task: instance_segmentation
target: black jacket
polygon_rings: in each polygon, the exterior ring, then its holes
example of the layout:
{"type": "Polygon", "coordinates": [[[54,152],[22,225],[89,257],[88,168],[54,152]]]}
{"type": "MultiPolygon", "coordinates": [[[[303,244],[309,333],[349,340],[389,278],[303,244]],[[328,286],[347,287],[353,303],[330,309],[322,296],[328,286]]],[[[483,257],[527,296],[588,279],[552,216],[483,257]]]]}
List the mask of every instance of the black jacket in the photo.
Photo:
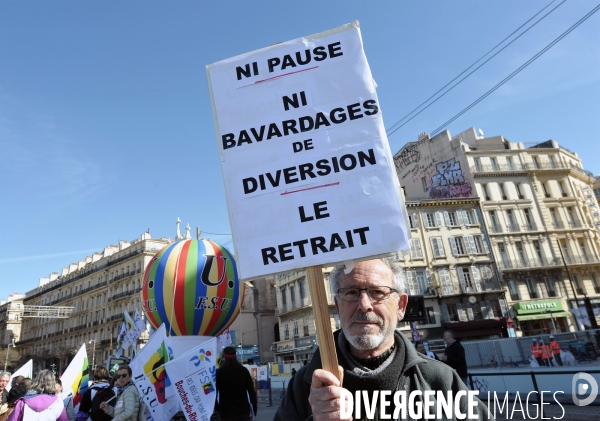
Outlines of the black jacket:
{"type": "Polygon", "coordinates": [[[249,395],[254,414],[257,415],[257,399],[253,381],[248,370],[244,367],[240,365],[239,367],[231,368],[219,368],[216,372],[216,385],[218,397],[218,405],[220,418],[224,420],[237,417],[250,416],[250,405],[248,399],[249,395]]]}
{"type": "Polygon", "coordinates": [[[447,359],[445,363],[457,371],[459,377],[463,378],[467,378],[468,375],[465,351],[463,347],[459,341],[455,340],[452,344],[446,347],[445,352],[447,359]]]}
{"type": "MultiPolygon", "coordinates": [[[[455,372],[446,365],[418,353],[410,341],[402,333],[396,333],[396,339],[401,340],[406,352],[405,363],[402,373],[398,373],[399,381],[396,390],[417,391],[426,391],[430,390],[451,391],[455,394],[462,389],[466,392],[467,388],[455,372]]],[[[310,363],[298,370],[297,374],[290,379],[286,393],[275,416],[273,421],[299,421],[312,420],[312,412],[308,400],[314,370],[323,368],[318,348],[310,363]]],[[[477,399],[478,405],[475,411],[479,421],[494,419],[487,416],[487,406],[477,399]]],[[[338,362],[343,365],[342,356],[339,350],[337,340],[339,331],[334,333],[338,362]]],[[[463,414],[467,410],[466,399],[461,399],[460,407],[463,414]]]]}

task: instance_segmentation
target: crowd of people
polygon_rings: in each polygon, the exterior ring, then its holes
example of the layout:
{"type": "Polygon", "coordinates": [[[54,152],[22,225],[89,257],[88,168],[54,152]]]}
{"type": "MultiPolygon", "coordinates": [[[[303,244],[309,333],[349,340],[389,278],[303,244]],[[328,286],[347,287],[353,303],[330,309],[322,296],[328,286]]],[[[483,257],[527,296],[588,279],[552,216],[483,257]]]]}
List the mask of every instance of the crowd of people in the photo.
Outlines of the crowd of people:
{"type": "Polygon", "coordinates": [[[549,335],[549,343],[546,344],[541,338],[538,342],[537,338],[532,340],[532,346],[530,347],[530,351],[540,367],[548,367],[553,366],[553,361],[559,366],[564,366],[561,357],[561,350],[560,345],[553,335],[549,335]]]}
{"type": "Polygon", "coordinates": [[[51,370],[41,370],[34,379],[15,376],[12,380],[10,390],[6,389],[12,375],[7,372],[0,372],[0,389],[2,400],[0,408],[0,421],[26,421],[36,419],[63,421],[137,421],[140,409],[140,396],[132,381],[132,375],[131,368],[127,365],[121,365],[111,381],[107,368],[99,367],[94,371],[94,379],[88,390],[84,394],[76,414],[74,410],[72,390],[63,390],[62,381],[56,377],[51,370]]]}

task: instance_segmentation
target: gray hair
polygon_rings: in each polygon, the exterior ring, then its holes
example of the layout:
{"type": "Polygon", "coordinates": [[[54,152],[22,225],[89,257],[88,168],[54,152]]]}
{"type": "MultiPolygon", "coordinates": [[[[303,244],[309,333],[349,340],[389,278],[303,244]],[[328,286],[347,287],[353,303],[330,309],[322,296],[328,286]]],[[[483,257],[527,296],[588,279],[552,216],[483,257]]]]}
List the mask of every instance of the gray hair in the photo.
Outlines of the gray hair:
{"type": "Polygon", "coordinates": [[[0,378],[5,377],[11,378],[9,377],[11,377],[11,373],[6,371],[1,371],[0,374],[0,378]]]}
{"type": "MultiPolygon", "coordinates": [[[[381,259],[376,259],[381,261],[392,271],[393,277],[393,284],[395,288],[399,291],[399,294],[405,293],[407,291],[406,284],[406,280],[405,271],[391,258],[383,258],[381,259]]],[[[345,269],[345,265],[339,265],[334,268],[330,274],[330,283],[332,295],[337,296],[337,292],[339,288],[339,278],[345,269]]]]}
{"type": "Polygon", "coordinates": [[[58,390],[57,386],[56,379],[52,371],[48,370],[41,370],[31,385],[30,390],[34,390],[40,393],[51,394],[55,394],[58,390]]]}

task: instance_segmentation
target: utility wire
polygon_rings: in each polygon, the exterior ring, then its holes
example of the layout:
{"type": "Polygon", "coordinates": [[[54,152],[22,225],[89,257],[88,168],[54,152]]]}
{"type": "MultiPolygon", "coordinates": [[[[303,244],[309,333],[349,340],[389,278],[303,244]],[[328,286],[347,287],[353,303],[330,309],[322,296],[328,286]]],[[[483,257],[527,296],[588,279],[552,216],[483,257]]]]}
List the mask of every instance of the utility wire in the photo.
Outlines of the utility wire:
{"type": "Polygon", "coordinates": [[[443,128],[454,121],[476,105],[504,84],[538,58],[560,41],[576,28],[600,9],[600,4],[599,4],[589,12],[572,26],[530,59],[508,76],[480,97],[449,120],[440,126],[431,133],[431,137],[440,132],[443,128]]]}
{"type": "Polygon", "coordinates": [[[407,118],[443,90],[474,66],[480,61],[508,39],[557,0],[554,0],[529,19],[500,42],[453,79],[410,112],[401,119],[392,125],[387,131],[387,136],[390,136],[440,99],[471,75],[505,49],[545,18],[564,3],[567,1],[564,0],[559,4],[543,16],[537,21],[489,58],[460,80],[432,102],[422,109],[403,124],[397,127],[395,127],[407,118]]]}
{"type": "Polygon", "coordinates": [[[203,234],[215,235],[224,236],[229,236],[232,234],[230,233],[215,233],[203,231],[200,232],[203,234]]]}

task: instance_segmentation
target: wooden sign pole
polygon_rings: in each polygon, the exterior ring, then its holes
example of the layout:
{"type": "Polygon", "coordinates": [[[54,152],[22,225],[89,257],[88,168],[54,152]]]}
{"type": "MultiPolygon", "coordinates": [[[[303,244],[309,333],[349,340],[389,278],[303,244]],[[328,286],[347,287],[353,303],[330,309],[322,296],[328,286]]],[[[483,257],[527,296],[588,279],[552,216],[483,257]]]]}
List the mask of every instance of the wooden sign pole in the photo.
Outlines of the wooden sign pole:
{"type": "Polygon", "coordinates": [[[306,270],[312,302],[320,354],[322,362],[323,369],[334,374],[341,381],[338,367],[338,363],[333,334],[332,332],[327,297],[322,269],[322,265],[307,267],[306,270]]]}

